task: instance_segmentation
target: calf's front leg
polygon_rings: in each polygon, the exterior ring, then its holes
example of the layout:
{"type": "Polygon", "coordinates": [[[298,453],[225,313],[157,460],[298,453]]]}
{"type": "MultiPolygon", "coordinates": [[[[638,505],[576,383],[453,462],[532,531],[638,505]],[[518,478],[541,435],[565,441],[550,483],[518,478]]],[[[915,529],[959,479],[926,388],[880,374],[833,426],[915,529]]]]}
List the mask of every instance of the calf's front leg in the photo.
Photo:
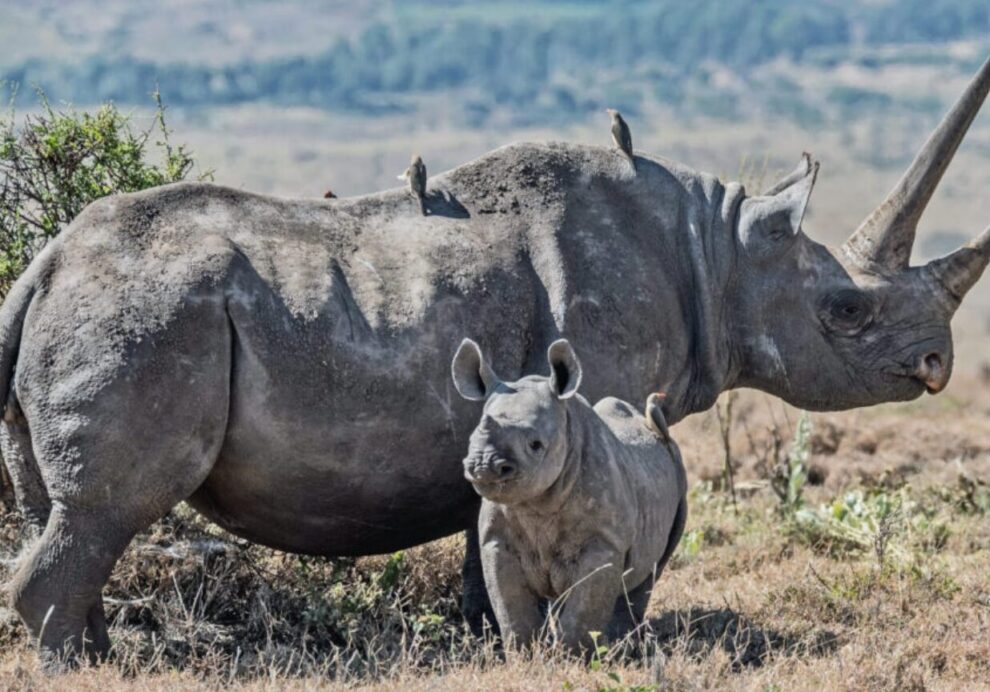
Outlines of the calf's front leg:
{"type": "Polygon", "coordinates": [[[507,645],[528,647],[538,635],[543,622],[539,598],[529,587],[523,575],[522,564],[517,553],[498,536],[488,536],[481,549],[481,555],[486,587],[503,639],[507,645]]]}

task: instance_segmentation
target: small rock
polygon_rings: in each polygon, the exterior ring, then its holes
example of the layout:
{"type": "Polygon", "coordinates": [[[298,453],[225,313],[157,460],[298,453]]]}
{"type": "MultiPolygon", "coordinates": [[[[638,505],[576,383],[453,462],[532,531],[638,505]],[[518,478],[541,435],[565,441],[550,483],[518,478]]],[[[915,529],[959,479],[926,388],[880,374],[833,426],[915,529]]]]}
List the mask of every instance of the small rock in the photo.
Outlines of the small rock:
{"type": "Polygon", "coordinates": [[[872,433],[864,433],[858,437],[855,443],[854,448],[859,451],[869,455],[875,454],[879,445],[877,438],[872,433]]]}

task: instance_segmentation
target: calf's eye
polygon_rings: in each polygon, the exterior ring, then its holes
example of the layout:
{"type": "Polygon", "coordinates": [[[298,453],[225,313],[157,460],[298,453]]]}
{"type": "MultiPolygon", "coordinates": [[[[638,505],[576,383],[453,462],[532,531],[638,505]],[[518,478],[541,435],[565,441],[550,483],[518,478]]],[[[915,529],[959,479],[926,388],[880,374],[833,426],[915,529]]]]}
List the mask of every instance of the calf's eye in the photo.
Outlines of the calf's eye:
{"type": "Polygon", "coordinates": [[[538,452],[542,450],[543,446],[542,442],[538,440],[533,440],[529,442],[529,446],[530,450],[534,452],[538,452]]]}

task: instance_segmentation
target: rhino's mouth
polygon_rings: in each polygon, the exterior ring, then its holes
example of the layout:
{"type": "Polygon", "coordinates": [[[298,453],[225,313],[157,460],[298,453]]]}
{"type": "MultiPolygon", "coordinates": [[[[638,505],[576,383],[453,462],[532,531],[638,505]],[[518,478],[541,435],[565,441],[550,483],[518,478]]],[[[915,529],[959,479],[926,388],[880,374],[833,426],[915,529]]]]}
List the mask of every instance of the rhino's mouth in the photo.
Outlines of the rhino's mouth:
{"type": "Polygon", "coordinates": [[[514,495],[514,491],[517,487],[520,477],[514,474],[510,477],[502,479],[488,475],[483,477],[466,469],[464,476],[471,484],[479,496],[493,502],[503,503],[514,495]]]}
{"type": "Polygon", "coordinates": [[[485,481],[467,478],[481,495],[487,495],[495,493],[508,487],[513,481],[485,481]]]}

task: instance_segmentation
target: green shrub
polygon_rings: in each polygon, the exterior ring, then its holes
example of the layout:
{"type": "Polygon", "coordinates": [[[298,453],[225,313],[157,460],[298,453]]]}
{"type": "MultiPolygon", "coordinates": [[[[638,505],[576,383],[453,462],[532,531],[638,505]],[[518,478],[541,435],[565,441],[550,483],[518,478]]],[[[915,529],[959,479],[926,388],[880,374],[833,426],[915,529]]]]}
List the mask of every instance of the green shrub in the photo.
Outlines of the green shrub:
{"type": "Polygon", "coordinates": [[[939,509],[917,501],[907,487],[896,490],[852,490],[817,508],[804,508],[795,513],[793,530],[797,536],[810,545],[823,549],[835,557],[864,555],[874,552],[878,568],[882,570],[889,566],[904,568],[921,563],[944,548],[950,535],[950,529],[939,509]]]}
{"type": "Polygon", "coordinates": [[[156,106],[153,125],[147,130],[134,129],[129,116],[112,104],[105,104],[94,112],[78,112],[72,108],[55,109],[39,89],[39,112],[25,116],[18,124],[13,97],[7,114],[0,117],[0,298],[4,295],[35,254],[91,202],[106,195],[136,191],[185,179],[194,167],[193,157],[186,147],[172,145],[165,119],[165,107],[158,92],[152,94],[156,106]],[[157,163],[151,161],[155,154],[161,160],[157,163]]]}

